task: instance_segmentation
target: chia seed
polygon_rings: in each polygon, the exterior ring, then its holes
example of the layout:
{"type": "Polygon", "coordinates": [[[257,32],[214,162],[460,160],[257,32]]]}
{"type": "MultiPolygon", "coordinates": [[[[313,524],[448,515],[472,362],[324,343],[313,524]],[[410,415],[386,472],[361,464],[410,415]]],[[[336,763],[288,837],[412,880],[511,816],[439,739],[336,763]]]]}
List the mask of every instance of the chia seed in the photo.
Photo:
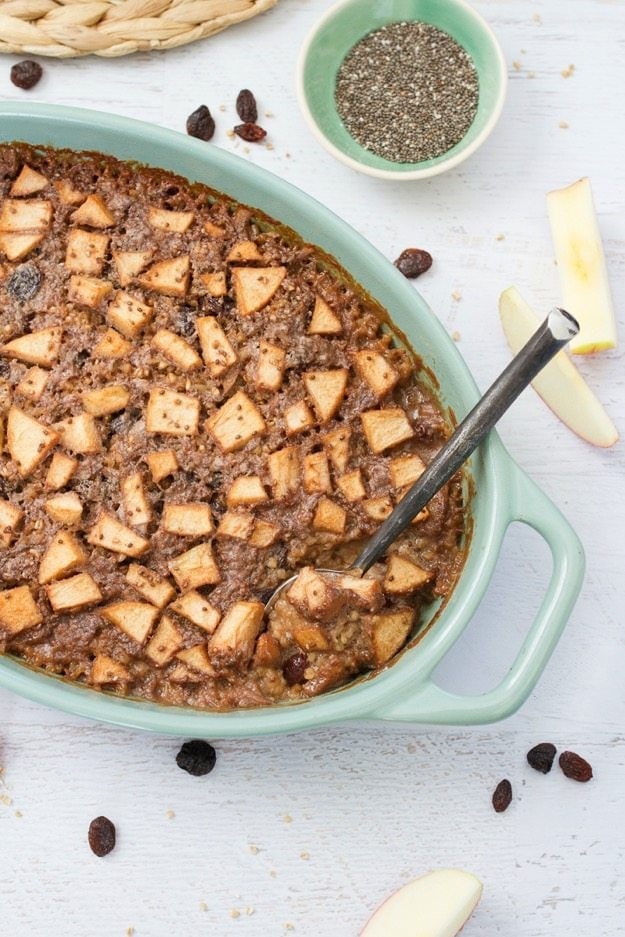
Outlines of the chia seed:
{"type": "Polygon", "coordinates": [[[349,133],[364,148],[392,162],[413,163],[433,158],[447,152],[464,137],[474,119],[478,105],[479,85],[477,72],[470,56],[463,47],[444,31],[424,22],[400,22],[386,26],[367,35],[352,48],[342,63],[337,76],[335,99],[337,110],[349,133]]]}

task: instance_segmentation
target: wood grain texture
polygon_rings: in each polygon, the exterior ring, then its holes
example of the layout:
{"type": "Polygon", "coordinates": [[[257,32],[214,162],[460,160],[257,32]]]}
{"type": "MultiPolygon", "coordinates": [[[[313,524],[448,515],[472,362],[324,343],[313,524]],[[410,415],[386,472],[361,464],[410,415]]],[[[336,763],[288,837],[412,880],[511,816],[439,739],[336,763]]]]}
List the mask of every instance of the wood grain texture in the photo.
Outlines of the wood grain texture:
{"type": "MultiPolygon", "coordinates": [[[[122,937],[131,926],[138,937],[196,934],[261,937],[293,933],[307,937],[353,937],[386,893],[432,866],[460,864],[484,879],[485,897],[462,937],[560,937],[573,932],[605,937],[625,934],[624,842],[625,735],[624,444],[609,451],[594,450],[563,427],[534,393],[526,392],[503,422],[502,437],[513,455],[574,522],[588,553],[585,590],[543,679],[522,711],[502,725],[471,730],[359,725],[276,739],[218,744],[218,766],[209,778],[193,779],[175,767],[176,741],[90,725],[0,692],[0,762],[5,786],[0,804],[0,933],[26,937],[122,937]],[[557,769],[544,778],[525,765],[525,750],[543,739],[578,750],[592,761],[596,778],[585,787],[566,780],[557,769]],[[89,820],[103,812],[118,824],[118,849],[103,861],[91,855],[85,842],[89,820]],[[516,795],[509,812],[495,816],[490,804],[491,789],[507,775],[516,795]]],[[[625,162],[622,158],[625,3],[599,0],[475,0],[502,42],[512,78],[502,120],[482,150],[454,173],[419,184],[395,184],[362,177],[333,161],[310,137],[296,108],[293,75],[299,43],[326,6],[321,0],[289,0],[264,17],[188,48],[114,61],[47,62],[44,79],[28,97],[113,111],[183,130],[187,113],[206,102],[219,122],[215,141],[300,186],[348,220],[392,259],[407,245],[430,248],[436,262],[417,285],[449,331],[460,332],[459,347],[482,388],[509,359],[495,308],[500,290],[514,282],[537,309],[545,312],[558,297],[544,193],[586,174],[591,176],[625,343],[625,162]],[[236,121],[233,101],[240,87],[254,88],[273,149],[248,147],[225,134],[236,121]],[[560,73],[574,63],[572,78],[560,73]]],[[[436,674],[442,686],[474,693],[493,685],[507,669],[536,608],[548,573],[548,552],[537,536],[516,524],[509,532],[492,585],[476,617],[436,674]]],[[[623,431],[625,388],[622,347],[579,365],[623,431]]],[[[0,94],[21,99],[8,80],[8,59],[0,77],[0,94]]]]}

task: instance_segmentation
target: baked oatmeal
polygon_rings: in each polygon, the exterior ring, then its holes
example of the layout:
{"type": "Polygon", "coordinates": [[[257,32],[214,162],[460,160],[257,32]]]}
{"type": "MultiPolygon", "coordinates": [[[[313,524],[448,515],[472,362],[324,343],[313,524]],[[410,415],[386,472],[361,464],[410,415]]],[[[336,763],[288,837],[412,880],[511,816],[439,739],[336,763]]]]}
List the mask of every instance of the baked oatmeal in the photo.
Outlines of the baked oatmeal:
{"type": "Polygon", "coordinates": [[[17,145],[0,146],[0,650],[70,680],[124,695],[217,710],[306,699],[387,664],[416,632],[423,605],[450,593],[462,562],[463,506],[458,478],[436,495],[392,548],[390,556],[361,579],[348,572],[338,587],[315,574],[313,567],[347,568],[450,433],[449,421],[418,375],[418,361],[394,343],[379,308],[322,252],[302,242],[294,233],[217,193],[173,175],[100,156],[17,145]],[[300,577],[266,622],[262,603],[279,583],[301,568],[300,577]]]}

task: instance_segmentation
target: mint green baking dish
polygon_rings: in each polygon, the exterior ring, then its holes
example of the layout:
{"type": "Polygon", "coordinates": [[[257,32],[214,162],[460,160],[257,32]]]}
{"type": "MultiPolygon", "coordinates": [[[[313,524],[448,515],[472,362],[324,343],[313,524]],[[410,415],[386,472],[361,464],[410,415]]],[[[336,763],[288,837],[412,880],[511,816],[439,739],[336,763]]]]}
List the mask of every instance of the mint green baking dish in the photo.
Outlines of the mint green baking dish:
{"type": "MultiPolygon", "coordinates": [[[[581,587],[585,560],[578,538],[557,508],[512,460],[494,432],[470,464],[475,488],[471,503],[473,532],[463,573],[443,609],[431,611],[432,627],[387,670],[332,693],[298,704],[222,713],[211,713],[116,697],[36,671],[9,657],[0,657],[0,685],[36,702],[104,722],[173,735],[213,737],[243,737],[302,730],[332,723],[366,719],[464,725],[499,721],[517,709],[529,695],[555,647],[581,587]],[[487,694],[462,697],[442,690],[431,679],[432,672],[469,622],[486,589],[494,569],[506,529],[515,520],[531,525],[547,542],[553,555],[553,572],[544,597],[522,647],[503,681],[487,694]]],[[[335,257],[389,312],[391,317],[439,379],[442,402],[462,417],[478,399],[478,390],[454,343],[411,284],[373,247],[325,207],[274,176],[209,144],[147,124],[99,112],[43,105],[0,103],[0,140],[99,151],[174,171],[194,181],[201,181],[280,220],[335,257]]]]}

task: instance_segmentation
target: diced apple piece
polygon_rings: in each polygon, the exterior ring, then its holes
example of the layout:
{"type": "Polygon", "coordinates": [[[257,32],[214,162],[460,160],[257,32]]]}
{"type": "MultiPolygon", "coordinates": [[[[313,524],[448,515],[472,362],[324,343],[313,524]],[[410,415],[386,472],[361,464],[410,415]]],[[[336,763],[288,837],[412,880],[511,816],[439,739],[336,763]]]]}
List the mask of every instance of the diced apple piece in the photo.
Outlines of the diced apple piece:
{"type": "Polygon", "coordinates": [[[155,632],[145,649],[145,655],[158,666],[163,666],[171,660],[183,646],[184,641],[182,633],[171,617],[164,614],[155,632]]]}
{"type": "Polygon", "coordinates": [[[215,670],[209,660],[205,643],[201,643],[180,651],[176,656],[180,661],[197,671],[211,676],[215,675],[215,670]]]}
{"type": "Polygon", "coordinates": [[[155,483],[159,483],[164,478],[175,473],[179,467],[178,459],[173,449],[167,449],[148,453],[146,459],[152,478],[155,483]]]}
{"type": "Polygon", "coordinates": [[[128,670],[124,665],[107,655],[101,654],[97,654],[92,663],[90,677],[91,683],[97,686],[116,683],[125,682],[130,680],[130,674],[128,670]]]}
{"type": "Polygon", "coordinates": [[[351,430],[347,428],[340,428],[324,435],[321,440],[328,455],[333,465],[339,472],[343,473],[347,466],[349,459],[349,451],[351,435],[351,430]]]}
{"type": "Polygon", "coordinates": [[[100,613],[103,618],[118,628],[137,643],[143,645],[159,615],[159,609],[151,604],[132,601],[119,601],[101,609],[100,613]]]}
{"type": "Polygon", "coordinates": [[[164,295],[175,297],[184,297],[188,289],[190,277],[190,260],[188,254],[165,260],[153,264],[138,280],[139,284],[145,288],[155,291],[164,295]]]}
{"type": "Polygon", "coordinates": [[[303,462],[303,483],[305,491],[309,493],[330,493],[332,489],[330,474],[327,455],[323,452],[314,452],[305,456],[303,462]]]}
{"type": "Polygon", "coordinates": [[[390,465],[390,472],[392,483],[395,488],[405,488],[412,485],[419,478],[426,468],[425,464],[421,458],[415,454],[409,454],[397,457],[391,460],[390,465]]]}
{"type": "Polygon", "coordinates": [[[441,869],[429,873],[408,883],[393,894],[379,908],[362,931],[361,937],[435,937],[457,937],[479,902],[482,892],[482,884],[473,874],[457,869],[441,869]]]}
{"type": "Polygon", "coordinates": [[[58,452],[53,455],[46,477],[45,484],[47,488],[57,490],[65,486],[69,481],[75,472],[78,466],[78,461],[64,453],[58,452]]]}
{"type": "Polygon", "coordinates": [[[58,180],[53,182],[58,194],[60,202],[65,205],[79,205],[85,200],[86,196],[85,194],[73,188],[70,182],[66,180],[58,180]]]}
{"type": "Polygon", "coordinates": [[[154,229],[172,233],[185,233],[192,224],[195,217],[195,213],[191,211],[181,211],[161,209],[154,207],[150,207],[148,211],[148,222],[154,229]]]}
{"type": "Polygon", "coordinates": [[[113,257],[117,271],[118,279],[121,286],[125,287],[131,284],[147,265],[152,257],[152,251],[113,251],[113,257]]]}
{"type": "Polygon", "coordinates": [[[200,502],[188,502],[179,504],[169,503],[164,505],[162,517],[162,528],[169,533],[182,536],[190,536],[197,537],[204,536],[212,532],[213,526],[211,511],[209,504],[200,502]]]}
{"type": "Polygon", "coordinates": [[[227,285],[225,271],[216,272],[201,274],[200,279],[209,294],[214,297],[221,297],[226,295],[227,291],[227,285]]]}
{"type": "Polygon", "coordinates": [[[70,229],[68,237],[65,260],[65,268],[72,273],[93,275],[97,276],[102,272],[109,243],[109,236],[101,233],[79,229],[70,229]]]}
{"type": "Polygon", "coordinates": [[[176,436],[192,436],[198,432],[200,405],[198,398],[159,387],[151,390],[146,410],[146,432],[151,433],[157,433],[176,436]]]}
{"type": "Polygon", "coordinates": [[[129,342],[113,329],[109,328],[104,333],[93,349],[92,354],[95,358],[114,359],[126,357],[130,352],[133,346],[129,342]]]}
{"type": "Polygon", "coordinates": [[[259,549],[263,549],[272,545],[279,539],[281,532],[280,528],[276,525],[270,522],[261,519],[257,519],[254,524],[254,528],[248,542],[252,546],[259,549]]]}
{"type": "Polygon", "coordinates": [[[378,454],[413,437],[414,432],[404,411],[399,408],[384,409],[367,411],[360,415],[365,435],[373,453],[378,454]]]}
{"type": "Polygon", "coordinates": [[[381,613],[372,617],[372,643],[376,665],[381,666],[389,661],[405,643],[412,627],[415,615],[414,609],[402,607],[389,612],[381,613]]]}
{"type": "Polygon", "coordinates": [[[45,584],[65,576],[72,571],[85,563],[86,557],[80,545],[72,533],[67,531],[58,531],[53,537],[42,557],[39,568],[38,580],[40,584],[45,584]]]}
{"type": "Polygon", "coordinates": [[[261,390],[276,392],[281,386],[286,365],[286,354],[283,349],[263,339],[260,344],[258,361],[255,376],[255,384],[261,390]]]}
{"type": "Polygon", "coordinates": [[[127,389],[120,385],[108,385],[103,388],[87,392],[83,394],[83,404],[86,412],[94,416],[102,416],[111,414],[119,411],[123,409],[127,406],[129,399],[129,393],[127,389]]]}
{"type": "Polygon", "coordinates": [[[221,327],[216,318],[208,316],[197,318],[196,324],[204,361],[212,376],[216,378],[225,373],[238,359],[237,355],[225,332],[221,327]]]}
{"type": "Polygon", "coordinates": [[[0,232],[0,249],[6,256],[9,261],[18,261],[24,258],[42,242],[45,234],[36,232],[22,233],[0,232]]]}
{"type": "MultiPolygon", "coordinates": [[[[619,438],[618,431],[600,402],[586,383],[577,369],[562,350],[542,370],[532,383],[534,388],[559,419],[584,440],[601,447],[611,447],[619,438]]],[[[512,353],[517,353],[539,326],[540,320],[513,286],[501,293],[499,308],[503,328],[512,353]]]]}
{"type": "Polygon", "coordinates": [[[304,567],[298,574],[295,580],[287,592],[287,598],[302,614],[323,620],[327,620],[335,616],[344,603],[345,598],[332,579],[325,577],[312,567],[304,567]]]}
{"type": "Polygon", "coordinates": [[[416,591],[432,579],[433,574],[397,553],[389,555],[384,584],[384,591],[390,595],[406,595],[416,591]]]}
{"type": "Polygon", "coordinates": [[[226,262],[262,261],[263,257],[254,241],[244,240],[234,244],[230,250],[226,258],[226,262]]]}
{"type": "Polygon", "coordinates": [[[264,611],[263,603],[255,601],[237,601],[229,608],[209,641],[209,654],[219,656],[233,656],[245,660],[251,658],[254,648],[255,641],[262,626],[264,611]]]}
{"type": "Polygon", "coordinates": [[[287,408],[284,413],[285,424],[287,435],[291,436],[304,431],[315,425],[315,420],[313,415],[305,401],[301,400],[287,408]]]}
{"type": "Polygon", "coordinates": [[[58,523],[68,526],[76,525],[81,519],[83,508],[82,502],[76,492],[64,492],[49,498],[45,503],[45,509],[50,518],[58,523]]]}
{"type": "Polygon", "coordinates": [[[299,449],[294,446],[289,446],[270,454],[268,458],[268,466],[274,500],[282,500],[299,489],[301,475],[300,468],[299,449]]]}
{"type": "Polygon", "coordinates": [[[9,547],[14,537],[18,527],[23,517],[23,510],[5,500],[0,500],[0,548],[4,548],[9,547]]]}
{"type": "Polygon", "coordinates": [[[34,366],[26,372],[16,388],[16,393],[33,401],[38,401],[41,397],[44,391],[49,375],[50,374],[39,366],[34,366]]]}
{"type": "Polygon", "coordinates": [[[375,395],[379,398],[383,397],[393,389],[399,380],[399,374],[386,359],[382,354],[372,349],[365,349],[355,354],[356,369],[362,378],[369,386],[375,395]]]}
{"type": "Polygon", "coordinates": [[[10,456],[16,462],[20,475],[28,477],[46,457],[59,440],[59,434],[30,416],[19,408],[12,406],[8,412],[7,425],[7,446],[10,456]]]}
{"type": "Polygon", "coordinates": [[[266,432],[266,424],[260,412],[253,401],[242,391],[238,391],[221,406],[206,422],[206,429],[225,453],[233,452],[243,447],[252,439],[266,432]]]}
{"type": "Polygon", "coordinates": [[[391,499],[386,496],[381,496],[367,499],[362,502],[362,507],[366,514],[374,521],[381,522],[387,518],[392,513],[393,505],[391,499]]]}
{"type": "Polygon", "coordinates": [[[340,317],[331,308],[326,301],[319,296],[316,296],[315,304],[307,332],[312,335],[339,335],[342,331],[342,323],[340,317]]]}
{"type": "Polygon", "coordinates": [[[247,512],[235,511],[226,511],[221,519],[217,531],[217,536],[222,538],[227,537],[244,540],[248,540],[250,538],[254,524],[254,519],[253,515],[247,512]]]}
{"type": "Polygon", "coordinates": [[[137,336],[142,329],[148,324],[152,317],[153,313],[152,307],[126,292],[120,290],[109,305],[107,311],[107,317],[113,326],[127,338],[131,339],[137,336]]]}
{"type": "Polygon", "coordinates": [[[89,573],[82,572],[67,579],[52,583],[47,586],[48,598],[52,607],[55,612],[72,612],[97,603],[102,600],[102,594],[97,584],[89,573]]]}
{"type": "Polygon", "coordinates": [[[229,489],[226,496],[226,500],[229,507],[246,506],[259,504],[267,500],[268,496],[264,488],[260,477],[256,475],[251,476],[240,476],[235,479],[229,489]]]}
{"type": "Polygon", "coordinates": [[[252,315],[265,307],[276,293],[286,275],[286,267],[279,266],[262,268],[238,267],[232,269],[232,276],[238,312],[244,316],[252,315]]]}
{"type": "Polygon", "coordinates": [[[0,347],[0,354],[31,364],[47,367],[51,367],[58,358],[62,337],[62,327],[49,327],[28,333],[12,340],[0,347]]]}
{"type": "Polygon", "coordinates": [[[141,473],[136,471],[120,481],[120,486],[125,519],[132,526],[137,526],[148,523],[152,514],[151,506],[146,494],[141,473]]]}
{"type": "Polygon", "coordinates": [[[94,277],[74,274],[70,278],[68,293],[68,297],[71,302],[86,306],[90,308],[95,308],[99,306],[112,289],[112,284],[105,280],[94,277]]]}
{"type": "Polygon", "coordinates": [[[39,624],[44,620],[28,586],[23,585],[8,590],[0,591],[0,628],[13,635],[39,624]]]}
{"type": "Polygon", "coordinates": [[[97,194],[90,194],[82,203],[71,215],[71,219],[73,223],[103,229],[111,226],[115,224],[115,218],[106,205],[102,197],[97,194]]]}
{"type": "Polygon", "coordinates": [[[10,189],[9,194],[13,197],[23,197],[32,195],[45,189],[49,185],[49,180],[43,175],[26,164],[24,164],[19,174],[13,182],[10,189]]]}
{"type": "Polygon", "coordinates": [[[330,646],[326,635],[321,627],[315,626],[308,627],[294,630],[293,636],[298,645],[305,651],[323,651],[328,650],[330,646]]]}
{"type": "Polygon", "coordinates": [[[254,657],[254,667],[276,667],[280,662],[282,654],[281,648],[279,643],[273,635],[267,632],[262,632],[258,637],[254,657]]]}
{"type": "Polygon", "coordinates": [[[204,231],[210,236],[215,238],[219,238],[223,237],[226,233],[224,228],[217,225],[212,222],[207,220],[203,222],[204,231]]]}
{"type": "Polygon", "coordinates": [[[315,529],[329,532],[335,534],[342,534],[345,529],[347,517],[346,511],[339,505],[330,499],[323,496],[317,505],[313,518],[312,525],[315,529]]]}
{"type": "Polygon", "coordinates": [[[92,414],[84,412],[55,424],[55,428],[60,434],[60,442],[66,448],[78,454],[94,454],[100,452],[102,445],[98,427],[92,414]]]}
{"type": "Polygon", "coordinates": [[[160,609],[164,608],[175,596],[175,590],[169,582],[152,570],[139,564],[131,563],[128,568],[126,575],[126,581],[138,591],[140,595],[153,605],[160,609]]]}
{"type": "Polygon", "coordinates": [[[569,349],[574,354],[587,354],[615,347],[617,343],[616,321],[603,248],[589,179],[585,177],[565,188],[549,192],[547,196],[548,210],[562,293],[563,306],[579,321],[580,331],[570,342],[569,349]]]}
{"type": "Polygon", "coordinates": [[[196,590],[192,590],[180,596],[172,604],[170,608],[210,634],[214,632],[221,617],[220,612],[215,608],[196,590]]]}
{"type": "Polygon", "coordinates": [[[355,604],[370,611],[375,611],[383,604],[383,595],[381,586],[378,580],[348,575],[344,575],[339,578],[338,582],[339,588],[349,591],[355,604]]]}
{"type": "Polygon", "coordinates": [[[179,588],[185,592],[199,587],[218,583],[221,578],[220,573],[212,553],[211,544],[207,542],[192,548],[176,557],[167,564],[179,588]]]}
{"type": "Polygon", "coordinates": [[[361,470],[358,469],[340,476],[337,480],[337,486],[347,501],[354,502],[359,501],[366,497],[366,490],[362,478],[361,470]]]}
{"type": "Polygon", "coordinates": [[[202,362],[200,357],[193,347],[180,336],[168,329],[159,329],[152,339],[152,345],[165,357],[185,372],[201,366],[202,362]]]}
{"type": "Polygon", "coordinates": [[[102,511],[88,535],[87,539],[89,543],[115,553],[135,558],[145,552],[149,547],[149,541],[139,535],[123,524],[113,515],[106,511],[102,511]]]}
{"type": "Polygon", "coordinates": [[[52,218],[52,203],[46,200],[32,199],[26,201],[7,199],[3,202],[0,212],[0,231],[21,233],[25,232],[44,231],[49,228],[52,218]]]}
{"type": "Polygon", "coordinates": [[[347,369],[342,368],[333,370],[305,372],[303,379],[306,389],[311,399],[320,422],[324,423],[329,421],[338,411],[342,403],[347,386],[349,373],[347,369]]]}

